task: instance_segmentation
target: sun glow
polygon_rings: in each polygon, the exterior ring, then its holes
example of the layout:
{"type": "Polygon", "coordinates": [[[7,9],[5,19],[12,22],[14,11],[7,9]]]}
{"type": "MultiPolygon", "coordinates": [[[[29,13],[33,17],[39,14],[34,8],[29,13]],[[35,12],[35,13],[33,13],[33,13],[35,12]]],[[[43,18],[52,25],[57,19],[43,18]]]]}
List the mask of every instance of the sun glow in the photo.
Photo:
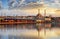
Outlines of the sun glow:
{"type": "MultiPolygon", "coordinates": [[[[55,14],[56,9],[52,8],[46,8],[46,14],[47,15],[51,15],[55,14]]],[[[30,14],[34,14],[34,15],[38,14],[38,9],[32,9],[28,10],[25,10],[26,13],[30,14]]],[[[45,12],[44,11],[45,9],[43,8],[39,8],[40,10],[40,14],[44,15],[45,12]]]]}
{"type": "Polygon", "coordinates": [[[22,11],[21,9],[17,9],[17,10],[13,9],[12,10],[1,10],[2,14],[4,14],[5,13],[6,15],[10,15],[11,14],[11,15],[14,15],[16,14],[20,16],[20,15],[23,15],[24,16],[24,15],[37,15],[38,14],[38,9],[40,9],[40,14],[44,15],[45,12],[44,11],[46,9],[46,14],[48,17],[49,15],[56,15],[57,14],[56,11],[57,9],[54,8],[43,8],[42,6],[41,8],[35,8],[35,9],[27,9],[25,10],[24,8],[22,11]],[[12,13],[12,14],[11,13],[12,13]]]}

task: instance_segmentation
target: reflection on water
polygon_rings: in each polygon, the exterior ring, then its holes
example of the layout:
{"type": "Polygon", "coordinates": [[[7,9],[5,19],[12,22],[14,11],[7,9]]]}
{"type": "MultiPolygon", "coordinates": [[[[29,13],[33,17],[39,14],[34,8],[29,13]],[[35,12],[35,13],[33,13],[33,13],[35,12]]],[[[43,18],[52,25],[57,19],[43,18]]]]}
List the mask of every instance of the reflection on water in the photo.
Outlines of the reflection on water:
{"type": "MultiPolygon", "coordinates": [[[[51,24],[51,23],[43,24],[43,23],[37,23],[37,24],[18,24],[18,25],[16,24],[16,25],[0,25],[0,39],[42,39],[42,37],[39,38],[37,37],[37,27],[36,26],[40,27],[41,28],[42,27],[41,34],[40,34],[42,36],[44,35],[44,30],[43,29],[46,28],[47,31],[46,32],[49,33],[49,34],[46,34],[46,36],[50,36],[50,32],[52,34],[52,36],[55,35],[55,31],[53,31],[54,29],[53,28],[58,26],[59,27],[59,23],[56,24],[51,24]],[[47,30],[51,28],[52,29],[51,31],[47,30]],[[53,33],[54,33],[54,34],[53,33]]],[[[59,29],[56,31],[56,34],[59,29]]],[[[59,35],[60,33],[58,33],[59,35]]],[[[57,35],[58,36],[58,35],[57,35]]],[[[59,36],[60,36],[60,35],[59,36]]]]}
{"type": "Polygon", "coordinates": [[[17,25],[0,25],[0,28],[21,28],[19,29],[28,28],[28,29],[33,28],[31,29],[35,28],[36,25],[34,24],[17,24],[19,25],[15,24],[17,25]]]}
{"type": "Polygon", "coordinates": [[[25,29],[23,28],[28,29],[36,29],[36,26],[40,26],[45,27],[43,26],[47,27],[52,26],[53,27],[51,23],[46,24],[42,23],[39,23],[35,24],[21,24],[9,25],[0,25],[0,30],[2,27],[2,29],[6,28],[7,29],[11,28],[9,29],[14,28],[19,29],[17,28],[21,29],[25,29]]]}
{"type": "Polygon", "coordinates": [[[13,35],[7,36],[8,35],[4,36],[0,36],[1,38],[0,39],[40,39],[35,37],[30,37],[18,36],[11,36],[13,35]]]}

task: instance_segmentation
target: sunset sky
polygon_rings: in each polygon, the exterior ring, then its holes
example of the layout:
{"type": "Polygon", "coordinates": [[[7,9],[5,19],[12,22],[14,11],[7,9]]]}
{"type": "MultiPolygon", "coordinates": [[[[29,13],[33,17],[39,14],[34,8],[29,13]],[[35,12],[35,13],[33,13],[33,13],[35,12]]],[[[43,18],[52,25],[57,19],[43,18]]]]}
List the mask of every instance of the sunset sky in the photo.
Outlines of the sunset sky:
{"type": "Polygon", "coordinates": [[[44,14],[44,10],[46,9],[47,16],[51,15],[54,16],[60,16],[60,4],[60,0],[0,0],[0,16],[5,16],[3,15],[10,16],[14,16],[18,15],[19,16],[24,15],[22,16],[29,15],[36,15],[38,13],[38,9],[40,9],[40,12],[43,16],[44,14]],[[59,11],[57,11],[58,9],[59,11]]]}

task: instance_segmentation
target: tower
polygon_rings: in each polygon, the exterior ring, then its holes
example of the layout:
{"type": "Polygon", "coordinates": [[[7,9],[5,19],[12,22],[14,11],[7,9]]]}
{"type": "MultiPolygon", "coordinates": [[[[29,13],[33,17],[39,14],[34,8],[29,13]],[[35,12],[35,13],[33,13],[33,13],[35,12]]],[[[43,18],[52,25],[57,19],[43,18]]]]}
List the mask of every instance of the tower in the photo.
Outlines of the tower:
{"type": "Polygon", "coordinates": [[[38,9],[38,14],[40,14],[40,9],[38,9]]]}
{"type": "Polygon", "coordinates": [[[46,17],[46,8],[44,11],[44,17],[46,17]]]}

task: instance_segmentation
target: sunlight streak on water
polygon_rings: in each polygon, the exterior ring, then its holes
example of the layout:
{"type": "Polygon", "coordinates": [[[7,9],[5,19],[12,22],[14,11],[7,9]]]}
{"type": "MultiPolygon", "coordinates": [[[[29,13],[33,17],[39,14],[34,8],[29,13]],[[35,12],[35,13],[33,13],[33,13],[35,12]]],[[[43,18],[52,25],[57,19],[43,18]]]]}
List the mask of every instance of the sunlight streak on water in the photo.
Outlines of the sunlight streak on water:
{"type": "MultiPolygon", "coordinates": [[[[10,29],[8,30],[1,31],[0,29],[0,34],[2,37],[2,39],[8,39],[9,36],[13,36],[15,38],[14,36],[18,37],[17,36],[21,37],[22,36],[27,38],[28,37],[35,37],[33,38],[38,37],[38,33],[36,29],[16,29],[18,30],[14,29],[15,30],[10,29]]],[[[60,30],[59,32],[60,29],[55,29],[57,28],[53,29],[50,29],[52,30],[46,29],[46,35],[44,35],[44,30],[43,28],[40,32],[40,37],[44,38],[45,39],[52,39],[53,38],[54,39],[60,38],[59,35],[60,37],[59,33],[60,35],[60,30]],[[57,38],[55,38],[55,37],[56,37],[57,38]]]]}

